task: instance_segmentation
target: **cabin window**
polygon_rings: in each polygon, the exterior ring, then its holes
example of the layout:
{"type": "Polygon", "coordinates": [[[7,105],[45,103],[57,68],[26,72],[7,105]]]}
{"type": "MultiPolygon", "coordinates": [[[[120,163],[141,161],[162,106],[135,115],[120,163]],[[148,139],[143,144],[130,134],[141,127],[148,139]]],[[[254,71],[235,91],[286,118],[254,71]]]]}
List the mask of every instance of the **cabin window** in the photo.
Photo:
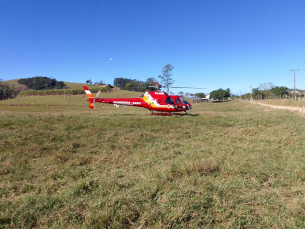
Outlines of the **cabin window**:
{"type": "Polygon", "coordinates": [[[172,99],[168,97],[167,99],[166,97],[166,104],[174,104],[172,99]]]}

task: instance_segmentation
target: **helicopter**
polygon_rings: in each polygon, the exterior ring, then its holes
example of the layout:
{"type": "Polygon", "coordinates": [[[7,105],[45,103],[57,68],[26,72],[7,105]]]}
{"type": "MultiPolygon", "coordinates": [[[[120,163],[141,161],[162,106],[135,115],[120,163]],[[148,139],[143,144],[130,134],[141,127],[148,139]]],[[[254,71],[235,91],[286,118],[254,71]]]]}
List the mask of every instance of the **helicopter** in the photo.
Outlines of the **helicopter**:
{"type": "MultiPolygon", "coordinates": [[[[192,108],[191,104],[180,96],[174,95],[169,95],[165,92],[159,91],[148,91],[143,94],[140,94],[140,98],[98,98],[101,91],[98,91],[95,97],[91,93],[87,86],[84,85],[83,88],[88,98],[89,106],[90,109],[96,109],[96,102],[102,103],[113,104],[116,106],[121,105],[125,106],[129,106],[142,107],[150,110],[152,115],[176,115],[181,113],[179,112],[187,112],[189,113],[192,108]],[[155,110],[159,113],[154,113],[155,110]]],[[[160,88],[160,86],[150,86],[156,88],[160,88]]]]}

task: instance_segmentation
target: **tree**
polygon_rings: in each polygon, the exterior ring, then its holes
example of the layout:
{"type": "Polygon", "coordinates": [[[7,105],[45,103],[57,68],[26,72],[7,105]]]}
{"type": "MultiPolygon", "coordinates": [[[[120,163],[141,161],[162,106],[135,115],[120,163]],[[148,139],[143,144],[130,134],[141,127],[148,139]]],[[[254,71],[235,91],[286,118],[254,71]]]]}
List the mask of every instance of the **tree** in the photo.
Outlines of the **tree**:
{"type": "Polygon", "coordinates": [[[34,90],[47,90],[55,88],[59,88],[60,89],[66,86],[63,81],[57,81],[56,79],[47,77],[40,76],[36,76],[36,77],[21,79],[17,81],[20,85],[21,84],[25,85],[34,90]]]}
{"type": "Polygon", "coordinates": [[[255,99],[261,99],[261,90],[260,92],[259,88],[252,88],[252,98],[255,99]]]}
{"type": "Polygon", "coordinates": [[[88,84],[92,84],[91,78],[90,80],[86,80],[87,85],[88,84]]]}
{"type": "Polygon", "coordinates": [[[131,91],[132,90],[134,86],[133,83],[128,83],[125,85],[125,89],[131,91]]]}
{"type": "Polygon", "coordinates": [[[135,81],[135,84],[137,91],[141,91],[145,88],[143,88],[144,84],[142,81],[135,81]]]}
{"type": "Polygon", "coordinates": [[[197,93],[194,95],[198,98],[205,98],[205,94],[203,93],[197,93]]]}
{"type": "Polygon", "coordinates": [[[66,86],[63,81],[57,81],[55,85],[56,88],[58,89],[62,89],[66,86]]]}
{"type": "Polygon", "coordinates": [[[125,78],[115,78],[113,84],[114,86],[119,87],[122,89],[124,89],[127,83],[133,83],[134,80],[125,78]]]}
{"type": "Polygon", "coordinates": [[[210,99],[212,99],[217,100],[215,99],[224,100],[222,99],[226,98],[230,97],[230,95],[227,90],[224,90],[220,88],[220,89],[212,91],[210,94],[210,99]]]}
{"type": "Polygon", "coordinates": [[[152,77],[150,78],[149,78],[145,81],[145,85],[148,86],[153,86],[155,81],[156,81],[156,79],[152,77]]]}
{"type": "Polygon", "coordinates": [[[271,92],[276,96],[282,96],[280,97],[287,95],[288,95],[289,89],[286,87],[281,86],[283,87],[277,87],[277,86],[273,88],[272,88],[271,92]]]}
{"type": "Polygon", "coordinates": [[[171,85],[175,82],[171,76],[172,76],[171,71],[175,68],[171,65],[169,64],[165,66],[164,67],[162,73],[163,74],[158,76],[160,79],[161,77],[161,82],[166,89],[167,87],[167,93],[169,93],[169,89],[171,85]]]}
{"type": "Polygon", "coordinates": [[[15,96],[14,90],[14,86],[10,86],[9,84],[1,82],[2,81],[0,78],[0,100],[2,100],[12,98],[15,96]]]}

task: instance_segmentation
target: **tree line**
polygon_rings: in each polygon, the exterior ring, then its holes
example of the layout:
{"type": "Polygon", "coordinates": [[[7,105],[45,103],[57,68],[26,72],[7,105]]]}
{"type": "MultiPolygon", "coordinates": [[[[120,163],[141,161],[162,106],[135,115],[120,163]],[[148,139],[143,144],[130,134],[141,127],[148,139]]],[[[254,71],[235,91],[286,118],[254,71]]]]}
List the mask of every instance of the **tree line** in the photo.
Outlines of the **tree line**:
{"type": "Polygon", "coordinates": [[[115,78],[113,84],[114,86],[118,87],[123,90],[136,91],[146,91],[147,89],[150,90],[154,90],[154,88],[153,87],[149,88],[146,87],[153,86],[154,86],[156,81],[154,78],[149,78],[145,81],[142,81],[134,79],[123,78],[119,77],[121,78],[115,78]]]}
{"type": "MultiPolygon", "coordinates": [[[[247,97],[245,98],[250,99],[252,96],[252,99],[256,99],[277,98],[285,98],[291,95],[291,91],[286,87],[282,86],[274,86],[272,85],[274,84],[271,83],[267,84],[261,84],[260,87],[254,88],[252,88],[252,92],[244,95],[247,97]]],[[[232,95],[229,88],[225,90],[221,88],[220,89],[212,91],[209,98],[212,99],[217,100],[215,99],[221,100],[225,100],[229,97],[233,97],[238,98],[238,96],[234,95],[232,95]]]]}
{"type": "Polygon", "coordinates": [[[269,85],[269,87],[265,85],[265,86],[261,84],[260,87],[254,88],[252,90],[252,98],[255,99],[275,98],[279,98],[277,97],[284,98],[290,95],[290,91],[287,87],[281,86],[280,87],[278,86],[269,85]]]}

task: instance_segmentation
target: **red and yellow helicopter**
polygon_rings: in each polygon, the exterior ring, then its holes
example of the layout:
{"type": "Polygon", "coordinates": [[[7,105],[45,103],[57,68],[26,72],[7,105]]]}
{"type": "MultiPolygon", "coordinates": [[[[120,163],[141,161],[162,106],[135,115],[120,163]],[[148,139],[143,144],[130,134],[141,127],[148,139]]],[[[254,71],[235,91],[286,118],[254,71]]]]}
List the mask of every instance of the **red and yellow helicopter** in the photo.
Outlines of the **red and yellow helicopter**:
{"type": "Polygon", "coordinates": [[[94,97],[90,91],[87,86],[83,86],[84,89],[88,98],[89,104],[89,109],[96,109],[96,102],[103,103],[119,105],[128,106],[142,107],[150,110],[152,115],[173,115],[180,114],[176,112],[188,112],[192,109],[192,105],[187,101],[182,98],[182,96],[173,95],[169,95],[165,92],[157,91],[148,91],[143,94],[140,94],[140,98],[98,98],[100,91],[94,97]],[[152,113],[157,110],[160,113],[152,113]]]}

